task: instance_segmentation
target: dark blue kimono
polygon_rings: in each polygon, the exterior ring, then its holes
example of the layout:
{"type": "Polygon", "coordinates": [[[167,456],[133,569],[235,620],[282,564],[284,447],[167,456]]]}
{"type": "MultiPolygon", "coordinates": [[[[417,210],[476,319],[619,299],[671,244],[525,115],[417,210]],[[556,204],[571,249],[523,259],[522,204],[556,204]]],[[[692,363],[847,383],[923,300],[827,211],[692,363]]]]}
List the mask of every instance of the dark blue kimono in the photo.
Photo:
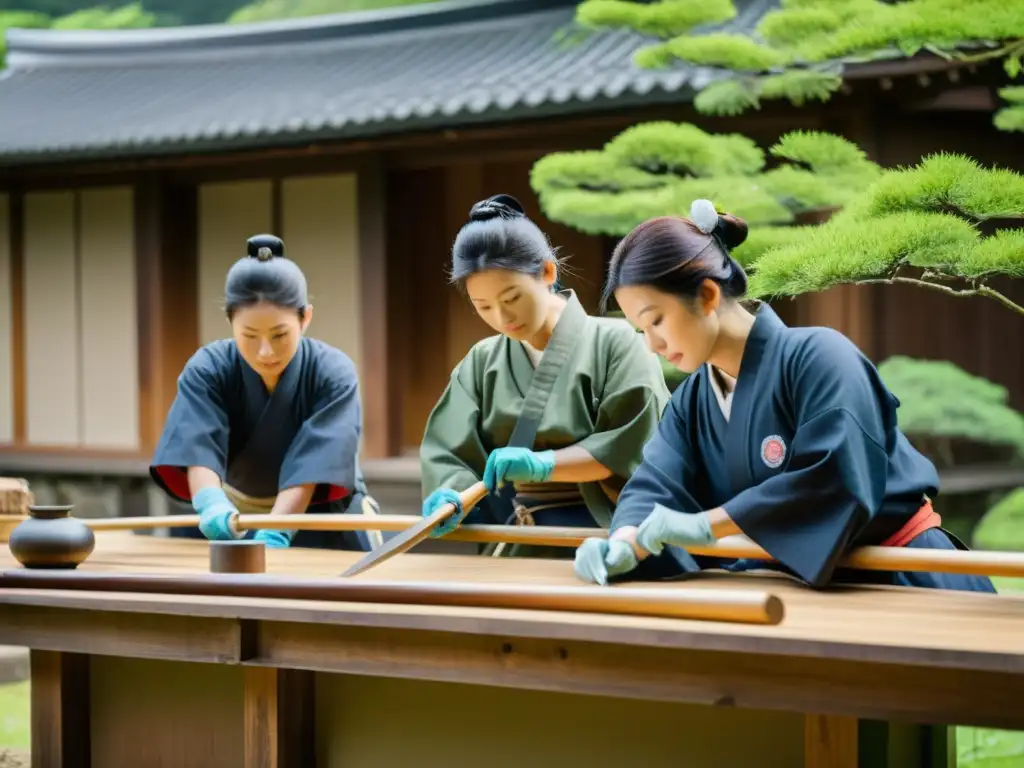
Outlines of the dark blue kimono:
{"type": "MultiPolygon", "coordinates": [[[[174,500],[190,503],[187,467],[204,466],[216,472],[226,484],[252,498],[271,498],[290,486],[317,484],[306,514],[347,512],[360,513],[365,490],[357,464],[361,426],[361,411],[356,370],[346,354],[322,342],[304,337],[273,393],[269,395],[260,376],[242,359],[233,340],[218,340],[196,351],[179,377],[177,395],[171,407],[150,470],[153,480],[174,500]]],[[[291,545],[369,551],[371,543],[365,532],[297,531],[291,545]]],[[[198,529],[172,529],[172,535],[203,538],[198,529]]]]}
{"type": "MultiPolygon", "coordinates": [[[[645,446],[643,463],[622,490],[611,529],[640,525],[656,503],[687,514],[723,507],[742,532],[779,562],[775,565],[754,561],[726,562],[692,557],[681,548],[669,547],[657,558],[649,558],[635,574],[696,571],[702,567],[726,567],[733,570],[758,567],[777,567],[814,586],[849,580],[967,590],[995,591],[988,578],[924,573],[836,572],[837,561],[854,546],[878,545],[901,530],[938,490],[939,480],[934,464],[912,447],[897,425],[898,399],[888,391],[872,363],[843,335],[828,328],[788,328],[767,305],[761,305],[745,348],[728,421],[724,416],[705,367],[691,375],[675,392],[653,439],[645,446]]],[[[916,536],[906,546],[946,549],[966,547],[941,528],[931,528],[916,536]]]]}

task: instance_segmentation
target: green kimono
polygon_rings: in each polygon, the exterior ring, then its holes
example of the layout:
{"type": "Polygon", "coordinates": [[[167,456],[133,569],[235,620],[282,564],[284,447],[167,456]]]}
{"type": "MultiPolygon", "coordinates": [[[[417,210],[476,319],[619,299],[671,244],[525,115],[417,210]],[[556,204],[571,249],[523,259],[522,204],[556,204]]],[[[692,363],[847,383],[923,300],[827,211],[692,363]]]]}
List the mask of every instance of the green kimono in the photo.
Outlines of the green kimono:
{"type": "MultiPolygon", "coordinates": [[[[462,491],[481,479],[489,452],[512,444],[538,451],[579,445],[614,474],[601,482],[507,488],[500,498],[493,494],[468,514],[465,523],[506,524],[515,520],[523,524],[523,508],[544,510],[532,516],[537,525],[574,525],[554,509],[575,507],[583,511],[575,525],[608,527],[619,492],[642,460],[642,448],[654,432],[670,396],[657,358],[646,347],[641,336],[624,319],[588,317],[572,290],[561,292],[568,301],[535,370],[523,345],[501,334],[479,341],[453,371],[448,385],[428,419],[420,451],[423,498],[440,487],[462,491]]],[[[505,555],[572,554],[572,548],[506,547],[505,555]]]]}

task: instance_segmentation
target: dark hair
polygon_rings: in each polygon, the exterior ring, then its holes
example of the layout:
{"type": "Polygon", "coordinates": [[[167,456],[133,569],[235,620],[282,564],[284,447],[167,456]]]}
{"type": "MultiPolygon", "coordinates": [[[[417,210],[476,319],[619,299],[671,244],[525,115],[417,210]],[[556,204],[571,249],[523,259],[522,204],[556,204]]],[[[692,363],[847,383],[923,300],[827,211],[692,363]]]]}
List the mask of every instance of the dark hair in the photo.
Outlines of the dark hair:
{"type": "Polygon", "coordinates": [[[691,218],[672,216],[653,218],[637,226],[616,246],[608,270],[608,277],[601,301],[601,311],[605,312],[615,290],[623,286],[647,285],[667,293],[686,298],[695,298],[704,280],[717,282],[726,298],[741,298],[747,290],[747,277],[741,266],[732,258],[730,251],[745,241],[749,230],[744,220],[729,214],[718,213],[708,200],[696,200],[691,207],[691,218]]]}
{"type": "Polygon", "coordinates": [[[527,217],[522,206],[516,198],[506,194],[499,194],[474,204],[470,210],[469,219],[459,231],[452,248],[452,267],[450,275],[451,282],[460,282],[473,273],[494,268],[509,270],[540,276],[547,262],[560,266],[555,251],[544,234],[534,222],[527,217]]]}
{"type": "Polygon", "coordinates": [[[225,308],[230,321],[238,309],[266,301],[281,307],[297,310],[300,319],[304,317],[308,302],[306,278],[296,263],[285,257],[284,242],[276,236],[264,234],[250,237],[247,242],[247,256],[237,260],[227,273],[225,288],[225,308]]]}

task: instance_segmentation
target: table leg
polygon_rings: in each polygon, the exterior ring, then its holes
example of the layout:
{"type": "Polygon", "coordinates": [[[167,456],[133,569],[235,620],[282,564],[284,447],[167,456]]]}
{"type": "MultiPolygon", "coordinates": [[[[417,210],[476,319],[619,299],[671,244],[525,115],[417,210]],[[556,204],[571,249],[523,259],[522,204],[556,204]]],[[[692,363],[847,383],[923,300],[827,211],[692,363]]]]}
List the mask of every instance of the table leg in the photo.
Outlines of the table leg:
{"type": "Polygon", "coordinates": [[[315,713],[314,674],[310,672],[247,665],[244,670],[244,768],[315,768],[315,713]]]}
{"type": "Polygon", "coordinates": [[[31,683],[31,768],[89,768],[91,760],[90,725],[89,655],[33,650],[30,655],[31,683]]]}
{"type": "Polygon", "coordinates": [[[858,739],[859,721],[856,717],[808,714],[805,718],[804,740],[805,744],[804,768],[859,768],[858,739]]]}

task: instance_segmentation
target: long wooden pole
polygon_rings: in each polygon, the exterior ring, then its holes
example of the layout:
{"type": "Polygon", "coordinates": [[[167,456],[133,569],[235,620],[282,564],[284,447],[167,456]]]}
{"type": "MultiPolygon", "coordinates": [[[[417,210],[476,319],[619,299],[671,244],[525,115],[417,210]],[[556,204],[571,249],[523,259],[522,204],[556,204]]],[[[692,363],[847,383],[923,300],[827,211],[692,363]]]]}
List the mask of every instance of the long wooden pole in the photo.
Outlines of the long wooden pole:
{"type": "Polygon", "coordinates": [[[486,608],[565,611],[773,625],[779,624],[785,615],[784,604],[777,595],[761,590],[705,590],[674,585],[668,588],[624,586],[606,588],[450,581],[411,582],[344,579],[299,579],[270,574],[154,575],[27,569],[12,569],[0,572],[0,588],[62,589],[310,600],[456,606],[486,608]]]}
{"type": "MultiPolygon", "coordinates": [[[[840,561],[839,567],[862,570],[893,572],[937,572],[970,575],[1024,578],[1024,552],[937,550],[898,547],[866,546],[853,551],[840,561]]],[[[361,530],[403,531],[422,521],[420,517],[409,515],[370,515],[324,514],[295,516],[289,515],[255,514],[239,516],[238,524],[241,529],[361,530]]],[[[463,525],[447,535],[443,539],[479,543],[509,543],[561,547],[578,547],[586,537],[607,537],[608,530],[561,527],[529,526],[463,525]]],[[[198,525],[198,515],[174,515],[162,517],[139,517],[83,519],[94,531],[108,531],[173,527],[194,527],[198,525]]],[[[729,559],[739,558],[775,561],[769,553],[742,535],[724,538],[708,546],[686,547],[691,554],[729,559]]],[[[0,516],[0,525],[8,520],[21,521],[24,517],[0,516]]]]}

